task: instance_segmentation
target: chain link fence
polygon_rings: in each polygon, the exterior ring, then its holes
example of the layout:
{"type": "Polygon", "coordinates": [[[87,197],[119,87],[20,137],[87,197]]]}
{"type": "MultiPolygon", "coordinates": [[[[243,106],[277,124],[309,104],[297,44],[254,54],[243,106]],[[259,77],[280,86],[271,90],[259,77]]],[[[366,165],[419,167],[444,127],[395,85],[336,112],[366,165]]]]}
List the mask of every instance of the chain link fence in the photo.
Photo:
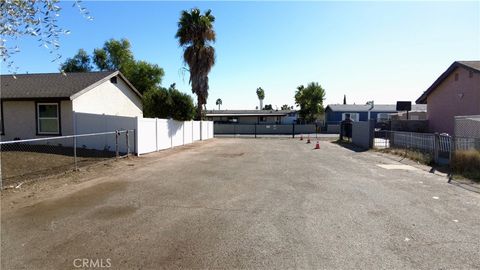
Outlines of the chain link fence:
{"type": "Polygon", "coordinates": [[[214,123],[214,132],[215,136],[232,136],[243,135],[255,137],[265,135],[282,135],[294,137],[300,135],[317,134],[321,132],[321,126],[314,124],[228,124],[214,123]]]}
{"type": "Polygon", "coordinates": [[[81,167],[108,159],[126,157],[130,155],[135,149],[135,130],[118,130],[120,131],[64,136],[0,142],[0,147],[1,177],[0,185],[4,187],[21,182],[35,179],[41,177],[77,170],[81,167]]]}
{"type": "Polygon", "coordinates": [[[456,136],[452,136],[441,134],[404,132],[394,131],[375,131],[374,147],[378,149],[404,149],[419,152],[428,155],[436,164],[450,164],[453,156],[457,153],[467,151],[480,151],[480,138],[456,136]]]}
{"type": "Polygon", "coordinates": [[[455,136],[463,137],[474,138],[480,139],[480,115],[473,115],[469,116],[456,116],[455,119],[454,126],[454,130],[455,136]]]}

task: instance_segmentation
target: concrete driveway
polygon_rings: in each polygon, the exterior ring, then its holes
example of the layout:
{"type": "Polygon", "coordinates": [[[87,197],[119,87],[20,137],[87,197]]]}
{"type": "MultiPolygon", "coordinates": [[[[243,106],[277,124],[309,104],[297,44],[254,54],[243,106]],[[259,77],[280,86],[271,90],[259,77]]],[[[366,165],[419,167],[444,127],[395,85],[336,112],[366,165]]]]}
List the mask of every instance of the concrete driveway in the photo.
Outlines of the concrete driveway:
{"type": "Polygon", "coordinates": [[[322,140],[320,150],[313,150],[314,145],[292,139],[216,139],[208,142],[195,144],[187,149],[161,152],[116,164],[89,180],[43,192],[41,196],[28,199],[28,186],[22,195],[26,202],[11,203],[13,194],[3,195],[1,238],[1,269],[82,269],[84,260],[90,267],[120,269],[199,268],[282,268],[376,269],[381,268],[443,268],[480,268],[480,195],[447,183],[444,178],[413,167],[406,167],[393,160],[372,152],[355,152],[322,140]]]}

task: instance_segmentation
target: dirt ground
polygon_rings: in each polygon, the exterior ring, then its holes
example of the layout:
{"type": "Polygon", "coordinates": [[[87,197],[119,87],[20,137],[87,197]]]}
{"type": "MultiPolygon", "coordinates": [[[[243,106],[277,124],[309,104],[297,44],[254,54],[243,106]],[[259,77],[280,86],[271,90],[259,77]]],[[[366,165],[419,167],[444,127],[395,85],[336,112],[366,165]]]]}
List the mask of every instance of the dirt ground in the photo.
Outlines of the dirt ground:
{"type": "Polygon", "coordinates": [[[480,194],[461,185],[448,184],[444,176],[429,173],[426,167],[398,162],[398,157],[372,152],[356,152],[325,141],[320,141],[321,150],[313,150],[314,145],[295,139],[238,139],[215,139],[135,158],[100,163],[83,170],[25,184],[18,189],[2,191],[1,210],[1,269],[78,269],[75,264],[77,259],[111,264],[112,269],[209,268],[234,269],[245,268],[321,268],[326,269],[353,268],[378,269],[459,268],[480,269],[480,194]]]}
{"type": "MultiPolygon", "coordinates": [[[[59,174],[63,175],[72,171],[75,169],[75,160],[72,154],[65,154],[24,151],[2,151],[0,154],[2,170],[2,178],[4,186],[18,185],[20,183],[26,182],[40,178],[50,177],[59,174]]],[[[83,152],[84,156],[77,156],[77,168],[87,167],[99,162],[114,158],[114,153],[109,152],[105,153],[101,151],[91,150],[78,152],[83,152]]],[[[71,148],[67,152],[74,152],[71,148]]]]}

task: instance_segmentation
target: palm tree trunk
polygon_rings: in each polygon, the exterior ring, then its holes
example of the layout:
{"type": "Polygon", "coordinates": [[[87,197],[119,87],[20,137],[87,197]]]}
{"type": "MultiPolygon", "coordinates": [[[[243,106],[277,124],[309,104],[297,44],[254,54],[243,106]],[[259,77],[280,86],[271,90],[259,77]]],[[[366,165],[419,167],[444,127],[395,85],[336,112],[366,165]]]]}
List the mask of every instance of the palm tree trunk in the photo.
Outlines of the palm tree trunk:
{"type": "Polygon", "coordinates": [[[202,120],[202,106],[200,97],[198,97],[197,100],[197,105],[196,120],[202,120]]]}
{"type": "Polygon", "coordinates": [[[220,104],[218,106],[220,111],[220,104]]]}

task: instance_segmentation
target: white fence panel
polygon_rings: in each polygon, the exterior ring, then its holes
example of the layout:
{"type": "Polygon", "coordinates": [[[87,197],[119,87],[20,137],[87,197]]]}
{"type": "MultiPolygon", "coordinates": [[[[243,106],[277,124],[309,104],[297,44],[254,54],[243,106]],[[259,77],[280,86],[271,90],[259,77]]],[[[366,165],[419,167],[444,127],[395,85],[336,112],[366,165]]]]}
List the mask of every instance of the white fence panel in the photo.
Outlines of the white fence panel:
{"type": "Polygon", "coordinates": [[[138,118],[137,123],[137,153],[142,154],[157,151],[157,132],[156,119],[146,118],[138,118]]]}
{"type": "MultiPolygon", "coordinates": [[[[111,132],[117,130],[133,130],[137,129],[137,121],[136,117],[127,117],[110,115],[100,114],[78,113],[74,112],[73,118],[74,124],[74,135],[104,132],[111,132]]],[[[115,151],[115,135],[105,135],[103,136],[99,136],[79,137],[76,142],[77,146],[89,149],[115,151]]],[[[120,144],[119,152],[126,152],[126,146],[120,144]]],[[[134,145],[130,145],[131,149],[133,149],[134,145]]],[[[129,134],[130,136],[134,136],[134,134],[129,134]]],[[[73,140],[71,140],[72,144],[73,140]]]]}
{"type": "Polygon", "coordinates": [[[201,139],[204,140],[208,139],[208,122],[206,121],[201,121],[201,139]]]}
{"type": "Polygon", "coordinates": [[[214,137],[214,125],[213,121],[208,121],[208,139],[210,139],[214,137]]]}
{"type": "Polygon", "coordinates": [[[136,117],[127,117],[110,115],[98,114],[78,113],[74,113],[75,129],[76,134],[96,133],[101,132],[109,132],[117,130],[129,130],[136,129],[136,117]]]}
{"type": "Polygon", "coordinates": [[[156,119],[157,123],[157,150],[161,150],[170,148],[172,147],[171,140],[169,133],[169,120],[167,119],[156,119]]]}
{"type": "Polygon", "coordinates": [[[184,144],[189,144],[193,142],[193,122],[191,121],[185,121],[183,126],[184,130],[184,144]]]}
{"type": "Polygon", "coordinates": [[[196,141],[200,140],[200,121],[193,121],[193,140],[196,141]]]}
{"type": "MultiPolygon", "coordinates": [[[[142,118],[138,118],[134,127],[136,131],[136,136],[137,146],[136,151],[138,155],[157,151],[191,143],[200,140],[202,135],[202,141],[213,137],[213,121],[177,121],[170,119],[142,118]]],[[[101,141],[99,145],[103,145],[101,141]]]]}
{"type": "Polygon", "coordinates": [[[171,137],[172,141],[172,145],[173,147],[183,145],[183,122],[173,120],[169,120],[169,133],[171,137]]]}

